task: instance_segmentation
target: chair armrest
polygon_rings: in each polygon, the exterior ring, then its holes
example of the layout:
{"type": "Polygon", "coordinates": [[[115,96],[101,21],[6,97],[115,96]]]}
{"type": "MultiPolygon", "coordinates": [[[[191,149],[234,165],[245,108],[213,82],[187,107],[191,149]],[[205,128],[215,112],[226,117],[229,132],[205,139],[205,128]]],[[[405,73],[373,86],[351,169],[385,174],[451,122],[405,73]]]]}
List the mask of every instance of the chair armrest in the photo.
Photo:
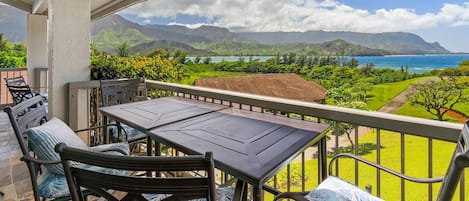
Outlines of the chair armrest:
{"type": "MultiPolygon", "coordinates": [[[[128,135],[127,131],[118,123],[111,123],[113,124],[108,124],[97,126],[87,128],[83,129],[76,130],[74,131],[75,133],[80,132],[94,130],[102,128],[111,127],[109,126],[114,126],[118,127],[119,130],[123,131],[123,133],[126,137],[128,135]]],[[[124,141],[123,141],[121,142],[126,142],[124,141]]]]}
{"type": "Polygon", "coordinates": [[[284,192],[279,194],[274,197],[274,201],[280,200],[283,199],[292,199],[298,201],[310,201],[304,197],[308,192],[284,192]]]}
{"type": "Polygon", "coordinates": [[[122,129],[125,133],[125,131],[121,125],[116,123],[111,123],[113,124],[107,124],[98,126],[90,127],[88,128],[75,130],[74,132],[80,132],[85,131],[94,130],[107,127],[111,126],[115,126],[119,128],[120,129],[122,129]]]}
{"type": "Polygon", "coordinates": [[[431,183],[442,182],[444,178],[445,177],[429,178],[417,178],[409,176],[406,175],[393,170],[383,166],[357,156],[352,154],[344,153],[343,154],[339,154],[335,156],[330,160],[329,169],[329,174],[333,173],[332,172],[332,167],[334,163],[334,161],[338,160],[340,158],[350,158],[363,163],[370,166],[388,173],[400,178],[405,179],[405,180],[417,183],[431,183]]]}
{"type": "Polygon", "coordinates": [[[22,161],[26,161],[35,163],[45,165],[49,165],[62,163],[61,162],[60,160],[56,160],[52,161],[44,160],[33,158],[29,156],[23,156],[19,159],[22,161]]]}

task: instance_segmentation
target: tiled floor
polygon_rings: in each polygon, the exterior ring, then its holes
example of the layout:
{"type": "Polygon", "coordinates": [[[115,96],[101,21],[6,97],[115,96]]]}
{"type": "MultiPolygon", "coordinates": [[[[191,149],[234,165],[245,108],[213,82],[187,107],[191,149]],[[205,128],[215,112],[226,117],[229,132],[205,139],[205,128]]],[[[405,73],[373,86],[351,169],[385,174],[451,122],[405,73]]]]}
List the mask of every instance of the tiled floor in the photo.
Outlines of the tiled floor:
{"type": "Polygon", "coordinates": [[[0,111],[0,191],[4,193],[4,197],[0,197],[0,200],[10,201],[21,200],[34,200],[32,196],[31,185],[27,168],[24,162],[20,161],[21,153],[15,136],[13,132],[6,113],[0,111]]]}

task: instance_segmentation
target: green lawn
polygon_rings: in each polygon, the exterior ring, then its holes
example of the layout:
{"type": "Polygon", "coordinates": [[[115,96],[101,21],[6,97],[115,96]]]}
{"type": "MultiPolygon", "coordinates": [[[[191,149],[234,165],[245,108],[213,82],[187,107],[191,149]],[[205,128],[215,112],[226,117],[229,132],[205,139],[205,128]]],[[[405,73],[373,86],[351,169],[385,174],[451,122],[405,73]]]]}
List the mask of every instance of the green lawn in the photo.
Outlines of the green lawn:
{"type": "Polygon", "coordinates": [[[188,67],[186,74],[187,76],[178,83],[182,83],[181,84],[193,85],[195,81],[196,80],[200,78],[211,77],[225,77],[242,76],[247,75],[247,73],[241,72],[235,72],[217,71],[212,67],[214,66],[206,65],[193,65],[188,67]]]}
{"type": "MultiPolygon", "coordinates": [[[[425,138],[405,135],[405,173],[411,176],[423,178],[428,176],[428,140],[425,138]]],[[[401,161],[400,163],[400,135],[393,132],[381,131],[381,144],[384,148],[381,149],[381,164],[400,172],[401,161]]],[[[433,176],[443,176],[445,173],[454,149],[455,144],[441,141],[433,140],[433,176]]],[[[400,185],[401,181],[393,176],[386,173],[381,173],[381,198],[388,200],[401,200],[400,185]]],[[[406,182],[405,187],[405,200],[428,200],[428,185],[406,182]]],[[[376,173],[375,169],[363,165],[359,165],[359,187],[363,189],[368,184],[373,186],[372,194],[376,195],[377,186],[376,183],[376,173]]],[[[311,160],[306,162],[305,166],[307,178],[306,185],[306,190],[314,189],[317,184],[317,160],[311,160]]],[[[344,179],[352,183],[354,182],[354,171],[350,171],[354,166],[354,162],[349,159],[340,160],[339,167],[339,177],[344,179]]],[[[372,132],[358,140],[361,143],[376,143],[376,134],[372,132]]],[[[301,162],[293,162],[291,165],[292,175],[296,175],[301,175],[301,162]]],[[[297,178],[293,177],[291,191],[301,191],[301,177],[297,178]]],[[[372,161],[376,161],[376,150],[362,157],[372,161]]],[[[433,200],[435,200],[439,189],[440,184],[433,184],[433,200]]],[[[267,193],[265,193],[266,200],[271,200],[273,196],[267,193]]],[[[279,175],[285,175],[286,170],[284,168],[279,175]]],[[[466,192],[469,192],[469,185],[465,185],[466,192]]],[[[456,194],[454,200],[459,200],[459,194],[456,194]]],[[[466,179],[469,179],[469,172],[466,172],[466,179]]],[[[278,180],[286,180],[278,175],[278,180]]],[[[284,185],[281,191],[287,191],[284,185]]],[[[279,181],[280,184],[285,182],[279,181]]]]}
{"type": "MultiPolygon", "coordinates": [[[[409,103],[411,102],[406,102],[402,107],[398,109],[398,110],[395,114],[422,118],[429,119],[437,120],[436,116],[433,115],[428,112],[421,106],[414,106],[409,103]]],[[[445,115],[444,118],[447,121],[458,123],[460,122],[458,120],[447,115],[445,115]]]]}
{"type": "Polygon", "coordinates": [[[394,83],[390,83],[375,85],[372,91],[368,93],[369,98],[367,100],[367,106],[372,110],[378,110],[397,95],[406,89],[412,84],[416,82],[420,81],[424,79],[428,79],[430,77],[422,77],[420,78],[416,78],[403,81],[394,83]]]}
{"type": "MultiPolygon", "coordinates": [[[[410,104],[410,102],[406,102],[396,113],[397,114],[408,116],[418,117],[423,118],[436,120],[436,116],[433,115],[426,111],[425,111],[424,107],[416,105],[415,106],[410,104]]],[[[467,115],[469,114],[469,104],[463,103],[459,103],[455,105],[453,109],[454,109],[467,115]]],[[[458,120],[447,115],[445,115],[444,118],[447,121],[454,122],[458,123],[459,121],[458,120]]],[[[468,80],[469,80],[469,77],[465,77],[467,78],[462,78],[468,80]]]]}

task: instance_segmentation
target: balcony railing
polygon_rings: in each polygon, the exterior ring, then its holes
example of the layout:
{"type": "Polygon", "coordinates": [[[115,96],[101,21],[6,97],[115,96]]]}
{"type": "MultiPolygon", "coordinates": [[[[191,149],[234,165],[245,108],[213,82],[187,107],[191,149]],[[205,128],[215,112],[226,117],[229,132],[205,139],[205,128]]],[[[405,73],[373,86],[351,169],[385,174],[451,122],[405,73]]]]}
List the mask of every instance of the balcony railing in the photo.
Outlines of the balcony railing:
{"type": "MultiPolygon", "coordinates": [[[[340,148],[350,144],[347,139],[344,143],[342,138],[332,133],[339,133],[340,125],[345,123],[355,125],[349,132],[351,139],[355,146],[351,147],[351,152],[357,155],[363,150],[367,151],[366,158],[386,166],[390,164],[392,169],[418,177],[436,177],[444,175],[460,132],[463,125],[459,124],[402,116],[378,112],[364,111],[311,103],[214,89],[153,81],[147,81],[147,87],[151,96],[155,97],[166,95],[174,95],[202,101],[207,101],[248,110],[301,119],[305,121],[316,121],[327,122],[334,126],[327,147],[330,154],[339,153],[340,148]],[[365,138],[358,138],[361,134],[365,138]],[[411,156],[418,157],[417,160],[411,156]]],[[[333,171],[341,177],[357,185],[362,188],[366,185],[371,185],[373,194],[388,200],[434,200],[438,192],[439,184],[415,184],[399,179],[389,179],[387,174],[358,164],[357,162],[342,160],[335,165],[333,171]]],[[[266,189],[266,198],[281,191],[306,191],[314,189],[327,175],[326,165],[312,159],[316,157],[316,146],[304,152],[283,170],[268,182],[269,188],[266,189]]],[[[99,81],[94,81],[71,83],[69,87],[69,114],[70,125],[75,129],[83,128],[99,124],[100,116],[97,111],[99,99],[99,81]]],[[[461,180],[459,191],[453,200],[465,200],[465,191],[468,191],[464,175],[461,180]]],[[[221,174],[220,178],[222,183],[229,175],[221,174]]]]}

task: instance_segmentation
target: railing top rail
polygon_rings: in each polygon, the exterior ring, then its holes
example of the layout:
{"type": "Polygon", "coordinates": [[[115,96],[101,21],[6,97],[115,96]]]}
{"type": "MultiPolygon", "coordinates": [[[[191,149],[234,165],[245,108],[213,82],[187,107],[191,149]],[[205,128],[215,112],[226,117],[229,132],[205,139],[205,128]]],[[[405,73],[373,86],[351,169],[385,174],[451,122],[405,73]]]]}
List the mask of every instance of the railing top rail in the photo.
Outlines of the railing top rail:
{"type": "Polygon", "coordinates": [[[28,69],[25,68],[0,68],[0,72],[13,71],[23,71],[28,69]]]}
{"type": "Polygon", "coordinates": [[[452,123],[404,116],[379,112],[366,111],[339,107],[307,102],[279,98],[256,95],[236,92],[209,88],[185,85],[148,80],[147,82],[148,88],[154,88],[191,94],[205,97],[209,97],[243,104],[250,105],[288,112],[317,117],[335,121],[344,122],[376,128],[381,128],[387,130],[399,132],[449,141],[457,141],[463,124],[452,123]]]}
{"type": "MultiPolygon", "coordinates": [[[[462,124],[453,123],[391,114],[379,112],[358,110],[314,103],[286,99],[264,96],[243,93],[216,89],[195,86],[191,86],[157,81],[147,80],[147,88],[153,88],[190,94],[199,96],[212,98],[276,110],[321,118],[341,122],[350,123],[373,128],[379,128],[392,131],[448,141],[456,142],[462,127],[462,124]]],[[[70,88],[90,88],[99,87],[99,81],[87,81],[81,82],[70,83],[70,88]]]]}

